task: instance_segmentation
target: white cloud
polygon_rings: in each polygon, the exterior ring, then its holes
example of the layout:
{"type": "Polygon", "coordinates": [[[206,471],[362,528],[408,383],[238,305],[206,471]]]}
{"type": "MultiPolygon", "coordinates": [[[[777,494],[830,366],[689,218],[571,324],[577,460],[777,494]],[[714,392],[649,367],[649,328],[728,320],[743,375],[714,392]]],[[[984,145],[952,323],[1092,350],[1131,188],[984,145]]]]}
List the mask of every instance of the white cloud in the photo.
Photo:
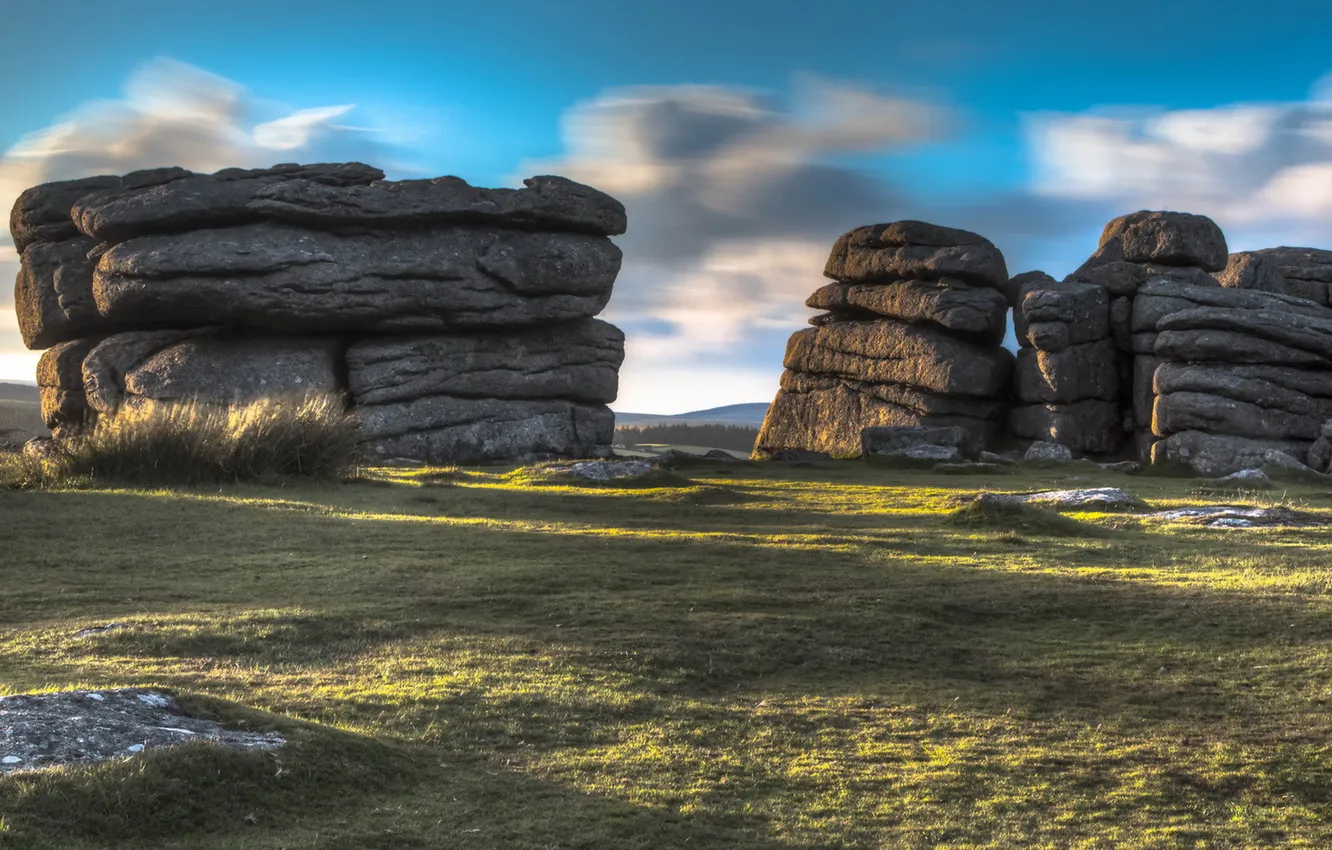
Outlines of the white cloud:
{"type": "Polygon", "coordinates": [[[1082,114],[1045,114],[1029,116],[1027,131],[1037,175],[1033,189],[1043,196],[1112,202],[1124,209],[1175,209],[1209,215],[1223,227],[1234,247],[1277,233],[1285,234],[1284,241],[1332,241],[1332,73],[1317,83],[1308,101],[1271,104],[1231,104],[1208,109],[1136,112],[1099,110],[1082,114]]]}

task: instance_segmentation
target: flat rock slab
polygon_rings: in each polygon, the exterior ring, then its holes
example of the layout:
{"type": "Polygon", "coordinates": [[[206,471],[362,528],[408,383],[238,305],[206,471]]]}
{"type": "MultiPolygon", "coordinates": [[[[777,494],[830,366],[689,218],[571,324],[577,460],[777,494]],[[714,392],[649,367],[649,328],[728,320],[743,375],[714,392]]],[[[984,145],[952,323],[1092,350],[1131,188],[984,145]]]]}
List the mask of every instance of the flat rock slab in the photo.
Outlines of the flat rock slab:
{"type": "Polygon", "coordinates": [[[1032,346],[1047,351],[1061,351],[1069,346],[1098,341],[1110,336],[1108,295],[1103,287],[1083,284],[1066,284],[1057,289],[1038,289],[1028,292],[1019,306],[1023,316],[1026,340],[1032,346]]]}
{"type": "Polygon", "coordinates": [[[1054,490],[1019,494],[986,494],[998,499],[1061,509],[1081,509],[1106,511],[1141,510],[1147,507],[1145,502],[1132,494],[1120,488],[1102,487],[1097,488],[1054,490]]]}
{"type": "Polygon", "coordinates": [[[480,398],[540,399],[559,398],[595,404],[614,402],[618,388],[618,371],[624,356],[624,335],[618,328],[598,319],[507,333],[382,337],[355,340],[346,351],[349,389],[355,404],[379,404],[437,395],[480,398]]]}
{"type": "Polygon", "coordinates": [[[1007,292],[1009,278],[1003,256],[991,242],[978,234],[916,221],[901,221],[857,228],[841,236],[834,245],[824,271],[826,277],[849,283],[879,283],[903,280],[935,280],[953,278],[1007,292]]]}
{"type": "Polygon", "coordinates": [[[99,691],[81,690],[41,694],[23,694],[0,698],[0,774],[68,764],[86,764],[133,756],[146,750],[177,746],[190,741],[206,741],[241,749],[275,749],[286,743],[279,734],[225,730],[215,721],[188,716],[171,696],[148,689],[113,689],[99,691]]]}
{"type": "Polygon", "coordinates": [[[1148,283],[1141,288],[1134,300],[1130,326],[1133,333],[1150,333],[1159,330],[1158,324],[1164,317],[1181,311],[1204,307],[1227,308],[1244,312],[1264,310],[1332,320],[1332,310],[1308,299],[1289,295],[1245,289],[1198,286],[1171,281],[1161,280],[1148,283]]]}
{"type": "Polygon", "coordinates": [[[41,242],[56,242],[77,237],[80,233],[71,215],[71,208],[82,198],[97,191],[158,185],[191,176],[192,172],[180,168],[173,167],[134,172],[121,176],[107,175],[64,181],[49,182],[27,189],[19,195],[10,214],[10,230],[16,250],[23,253],[29,245],[41,242]]]}
{"type": "Polygon", "coordinates": [[[98,244],[90,238],[79,236],[59,242],[31,244],[24,252],[14,288],[15,309],[23,342],[30,349],[43,349],[58,343],[98,333],[108,324],[98,311],[93,294],[93,280],[96,261],[88,256],[98,244]]]}
{"type": "Polygon", "coordinates": [[[1282,507],[1215,506],[1180,508],[1146,514],[1144,518],[1170,522],[1182,522],[1214,528],[1243,528],[1285,526],[1306,526],[1323,525],[1327,522],[1314,515],[1282,507]]]}
{"type": "Polygon", "coordinates": [[[134,239],[114,246],[101,257],[94,277],[94,295],[100,313],[110,321],[173,327],[226,324],[292,333],[334,331],[443,331],[523,327],[592,317],[605,306],[621,265],[621,252],[608,238],[583,234],[468,228],[445,228],[340,235],[268,223],[134,239]]]}
{"type": "Polygon", "coordinates": [[[997,345],[1002,342],[1006,329],[1007,301],[1003,294],[993,289],[968,285],[962,282],[944,279],[939,281],[910,280],[881,285],[833,283],[823,286],[807,299],[806,307],[830,311],[836,316],[851,319],[871,319],[878,316],[898,319],[913,324],[930,324],[958,335],[997,345]]]}
{"type": "Polygon", "coordinates": [[[542,473],[556,477],[572,477],[592,481],[605,481],[636,478],[649,474],[655,469],[654,463],[646,460],[594,460],[541,468],[542,473]]]}

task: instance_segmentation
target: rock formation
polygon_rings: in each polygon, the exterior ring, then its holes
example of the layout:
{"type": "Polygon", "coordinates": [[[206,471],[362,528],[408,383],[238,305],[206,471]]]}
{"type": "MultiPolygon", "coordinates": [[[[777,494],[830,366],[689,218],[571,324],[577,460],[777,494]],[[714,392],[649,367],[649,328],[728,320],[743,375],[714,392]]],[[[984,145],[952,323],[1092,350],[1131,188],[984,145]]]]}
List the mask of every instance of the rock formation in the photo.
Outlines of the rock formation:
{"type": "Polygon", "coordinates": [[[821,287],[806,301],[809,307],[826,311],[809,320],[814,327],[794,334],[788,342],[781,385],[760,432],[755,451],[760,458],[791,451],[822,452],[841,458],[861,455],[863,428],[879,426],[960,426],[968,433],[973,452],[985,446],[1001,431],[1008,411],[1013,357],[1002,345],[1011,296],[1004,259],[994,245],[976,234],[914,221],[860,227],[839,238],[823,271],[834,282],[821,287]]]}
{"type": "Polygon", "coordinates": [[[453,177],[392,182],[374,167],[350,162],[198,174],[175,168],[44,184],[21,194],[9,222],[23,264],[14,289],[21,333],[29,348],[46,349],[38,373],[46,422],[60,435],[71,433],[97,416],[146,402],[191,399],[228,405],[264,397],[343,392],[360,416],[368,449],[379,456],[445,463],[606,454],[613,437],[613,416],[606,405],[615,398],[624,340],[617,328],[592,318],[605,306],[620,266],[620,251],[608,238],[626,230],[624,208],[608,195],[559,177],[532,177],[523,189],[481,189],[453,177]]]}

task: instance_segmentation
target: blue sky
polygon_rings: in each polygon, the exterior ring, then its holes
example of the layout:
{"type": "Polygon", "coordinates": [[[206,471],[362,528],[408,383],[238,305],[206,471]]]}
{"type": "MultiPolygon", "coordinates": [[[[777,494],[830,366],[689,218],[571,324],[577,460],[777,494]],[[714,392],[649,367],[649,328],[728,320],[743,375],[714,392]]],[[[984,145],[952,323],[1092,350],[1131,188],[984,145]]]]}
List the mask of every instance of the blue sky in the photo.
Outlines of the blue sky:
{"type": "MultiPolygon", "coordinates": [[[[382,165],[395,178],[455,173],[479,185],[510,185],[533,173],[555,170],[612,192],[630,208],[625,267],[607,315],[631,335],[618,409],[678,410],[772,397],[785,338],[804,321],[803,297],[819,285],[823,257],[836,234],[858,224],[917,217],[977,230],[1000,245],[1014,273],[1038,267],[1062,277],[1090,253],[1104,220],[1135,208],[1176,208],[1211,215],[1225,227],[1233,249],[1280,244],[1332,245],[1332,60],[1327,50],[1332,4],[1312,2],[1214,2],[968,2],[915,4],[828,2],[382,2],[378,4],[215,2],[48,2],[8,1],[0,34],[0,71],[10,83],[0,130],[0,204],[28,183],[165,163],[203,169],[301,159],[360,158],[382,165]]],[[[34,357],[19,350],[8,292],[0,292],[0,378],[30,377],[34,357]]],[[[0,241],[0,273],[14,268],[0,241]]]]}

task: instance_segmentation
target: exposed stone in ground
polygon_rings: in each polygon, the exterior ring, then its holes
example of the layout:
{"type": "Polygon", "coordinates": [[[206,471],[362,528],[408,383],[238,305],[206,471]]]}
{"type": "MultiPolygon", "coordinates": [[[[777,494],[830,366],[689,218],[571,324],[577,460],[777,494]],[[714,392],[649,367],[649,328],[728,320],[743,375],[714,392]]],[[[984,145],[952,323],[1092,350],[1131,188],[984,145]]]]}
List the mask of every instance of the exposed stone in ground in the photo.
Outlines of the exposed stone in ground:
{"type": "Polygon", "coordinates": [[[1024,456],[1024,460],[1072,460],[1072,452],[1066,445],[1044,441],[1035,441],[1028,448],[1024,456]]]}
{"type": "Polygon", "coordinates": [[[1226,506],[1202,506],[1178,508],[1146,514],[1144,518],[1166,521],[1183,522],[1215,528],[1241,528],[1283,526],[1308,526],[1325,524],[1322,520],[1310,514],[1279,506],[1274,507],[1226,506]]]}
{"type": "Polygon", "coordinates": [[[597,460],[543,467],[542,471],[549,475],[574,477],[592,481],[604,481],[640,477],[654,471],[655,465],[649,460],[597,460]]]}
{"type": "Polygon", "coordinates": [[[1093,488],[1057,490],[1018,494],[986,494],[998,499],[1063,509],[1072,508],[1081,508],[1099,510],[1133,510],[1145,508],[1146,504],[1141,499],[1120,488],[1103,487],[1093,488]]]}
{"type": "Polygon", "coordinates": [[[92,763],[127,757],[149,750],[175,746],[191,741],[207,741],[242,749],[275,749],[286,742],[279,734],[225,730],[215,721],[188,716],[172,697],[149,689],[111,689],[102,691],[82,690],[41,694],[22,694],[0,698],[0,774],[74,763],[92,763]]]}

